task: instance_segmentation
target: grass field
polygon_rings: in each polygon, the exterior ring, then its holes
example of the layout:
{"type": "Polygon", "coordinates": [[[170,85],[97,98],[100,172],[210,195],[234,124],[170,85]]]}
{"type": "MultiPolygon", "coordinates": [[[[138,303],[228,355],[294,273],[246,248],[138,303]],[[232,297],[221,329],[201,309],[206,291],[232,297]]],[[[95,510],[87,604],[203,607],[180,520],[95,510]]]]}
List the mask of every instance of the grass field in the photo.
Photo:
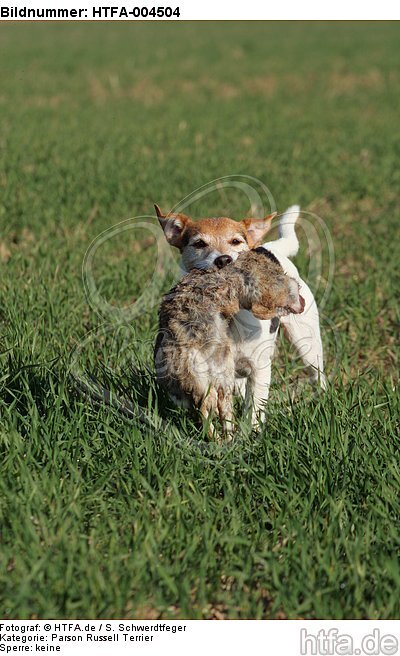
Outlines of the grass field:
{"type": "MultiPolygon", "coordinates": [[[[0,359],[1,472],[0,483],[0,616],[17,618],[129,618],[399,618],[400,499],[398,369],[398,333],[400,133],[400,25],[368,22],[360,24],[201,23],[163,24],[4,24],[0,26],[0,187],[0,359]],[[102,231],[131,216],[153,214],[153,201],[168,209],[208,180],[231,174],[252,175],[270,188],[280,211],[293,202],[324,219],[335,246],[335,278],[321,318],[330,388],[326,394],[313,397],[306,389],[294,399],[286,392],[292,379],[302,379],[301,367],[282,338],[273,373],[275,383],[267,426],[256,440],[239,434],[229,450],[200,448],[195,427],[184,414],[172,411],[155,393],[151,347],[156,329],[156,305],[151,303],[143,316],[117,328],[88,305],[82,281],[82,260],[91,241],[102,231]],[[75,389],[69,373],[75,347],[83,343],[80,364],[152,411],[159,430],[128,420],[108,409],[92,407],[75,389]],[[132,348],[120,358],[124,335],[132,348]]],[[[102,296],[117,307],[128,305],[140,296],[154,270],[155,240],[144,233],[128,232],[108,241],[95,259],[94,274],[102,296]]],[[[194,215],[244,216],[249,209],[239,193],[210,194],[192,209],[194,215]]],[[[296,261],[302,272],[307,265],[306,245],[299,225],[303,248],[296,261]]],[[[168,290],[168,275],[161,287],[168,290]]]]}

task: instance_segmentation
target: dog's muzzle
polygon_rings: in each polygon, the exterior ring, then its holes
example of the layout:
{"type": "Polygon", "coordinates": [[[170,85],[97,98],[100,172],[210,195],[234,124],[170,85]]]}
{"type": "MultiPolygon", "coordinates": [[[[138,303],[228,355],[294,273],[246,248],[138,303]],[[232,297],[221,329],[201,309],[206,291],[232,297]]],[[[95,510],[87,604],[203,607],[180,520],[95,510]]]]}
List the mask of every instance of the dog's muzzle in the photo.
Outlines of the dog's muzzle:
{"type": "Polygon", "coordinates": [[[217,257],[214,261],[214,265],[218,268],[220,269],[224,267],[233,261],[232,259],[233,258],[228,255],[222,255],[217,257]]]}

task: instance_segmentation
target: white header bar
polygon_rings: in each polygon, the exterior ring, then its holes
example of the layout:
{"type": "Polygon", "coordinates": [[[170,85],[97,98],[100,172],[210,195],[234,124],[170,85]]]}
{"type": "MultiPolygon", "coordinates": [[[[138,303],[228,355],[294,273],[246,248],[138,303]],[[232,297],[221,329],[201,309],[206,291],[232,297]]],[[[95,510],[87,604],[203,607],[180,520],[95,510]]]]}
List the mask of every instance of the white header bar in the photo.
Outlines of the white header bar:
{"type": "Polygon", "coordinates": [[[181,20],[355,20],[400,20],[400,3],[393,0],[382,0],[378,3],[368,0],[364,2],[352,0],[337,0],[328,4],[317,0],[287,0],[283,2],[267,2],[260,0],[250,0],[230,2],[225,0],[61,0],[0,0],[0,19],[5,20],[55,20],[59,21],[72,20],[96,21],[181,20]]]}

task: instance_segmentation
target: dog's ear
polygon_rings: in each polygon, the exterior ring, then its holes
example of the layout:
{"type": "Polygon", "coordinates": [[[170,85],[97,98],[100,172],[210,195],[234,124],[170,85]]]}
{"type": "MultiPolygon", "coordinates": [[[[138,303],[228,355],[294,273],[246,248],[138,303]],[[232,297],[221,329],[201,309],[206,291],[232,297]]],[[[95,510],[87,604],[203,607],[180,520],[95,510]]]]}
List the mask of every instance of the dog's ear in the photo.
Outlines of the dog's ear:
{"type": "Polygon", "coordinates": [[[279,297],[279,306],[271,308],[271,300],[269,297],[269,302],[264,304],[262,300],[258,303],[254,303],[251,307],[252,314],[257,318],[263,320],[271,319],[275,316],[284,316],[292,313],[297,314],[304,312],[305,300],[300,294],[298,282],[289,277],[287,290],[283,297],[279,297]]]}
{"type": "Polygon", "coordinates": [[[158,205],[155,204],[155,208],[158,220],[168,242],[172,245],[178,248],[181,248],[182,242],[182,233],[189,219],[190,218],[182,214],[172,215],[164,215],[158,205]]]}
{"type": "Polygon", "coordinates": [[[250,248],[254,248],[261,241],[265,235],[269,230],[271,226],[271,222],[277,213],[275,211],[273,214],[269,215],[262,219],[248,218],[241,221],[241,222],[245,229],[247,234],[248,241],[250,248]]]}
{"type": "Polygon", "coordinates": [[[165,215],[157,204],[154,204],[155,210],[156,210],[157,218],[160,219],[165,218],[165,215]]]}

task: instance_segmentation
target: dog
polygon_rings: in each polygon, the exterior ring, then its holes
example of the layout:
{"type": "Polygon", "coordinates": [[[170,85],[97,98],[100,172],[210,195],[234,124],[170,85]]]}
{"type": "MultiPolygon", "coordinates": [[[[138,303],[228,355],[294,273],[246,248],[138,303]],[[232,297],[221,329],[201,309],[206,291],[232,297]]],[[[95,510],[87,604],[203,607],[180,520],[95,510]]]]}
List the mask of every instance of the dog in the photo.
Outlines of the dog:
{"type": "Polygon", "coordinates": [[[253,382],[253,366],[241,348],[241,343],[234,339],[229,328],[230,321],[241,309],[245,309],[261,320],[284,316],[290,313],[300,314],[304,309],[304,300],[300,295],[298,282],[285,274],[277,259],[272,253],[261,247],[254,250],[241,252],[236,260],[223,267],[217,257],[211,269],[193,269],[163,298],[159,312],[159,326],[154,355],[157,377],[160,384],[164,386],[177,405],[189,408],[193,406],[199,409],[204,420],[209,423],[209,437],[215,434],[212,417],[219,416],[224,434],[232,436],[233,428],[233,397],[236,375],[247,378],[250,388],[253,382]]]}
{"type": "MultiPolygon", "coordinates": [[[[275,256],[286,274],[295,279],[300,284],[300,292],[305,302],[304,313],[265,320],[256,319],[248,310],[240,309],[231,322],[230,329],[235,340],[241,344],[241,349],[252,364],[254,379],[252,387],[252,398],[246,398],[246,379],[239,377],[236,382],[236,391],[252,408],[252,420],[254,424],[265,419],[265,404],[268,398],[271,378],[271,363],[280,322],[288,339],[294,346],[309,371],[311,382],[326,388],[318,309],[313,295],[307,284],[301,279],[298,270],[289,258],[297,255],[299,244],[295,231],[295,225],[300,213],[300,207],[294,204],[281,216],[279,224],[279,239],[262,245],[275,256]]],[[[204,218],[195,221],[185,214],[173,212],[165,214],[155,205],[158,220],[168,243],[181,252],[181,267],[183,275],[194,268],[205,270],[215,265],[222,267],[236,260],[242,251],[248,251],[260,244],[271,227],[271,223],[276,214],[272,214],[263,218],[248,218],[238,221],[226,217],[204,218]]]]}

